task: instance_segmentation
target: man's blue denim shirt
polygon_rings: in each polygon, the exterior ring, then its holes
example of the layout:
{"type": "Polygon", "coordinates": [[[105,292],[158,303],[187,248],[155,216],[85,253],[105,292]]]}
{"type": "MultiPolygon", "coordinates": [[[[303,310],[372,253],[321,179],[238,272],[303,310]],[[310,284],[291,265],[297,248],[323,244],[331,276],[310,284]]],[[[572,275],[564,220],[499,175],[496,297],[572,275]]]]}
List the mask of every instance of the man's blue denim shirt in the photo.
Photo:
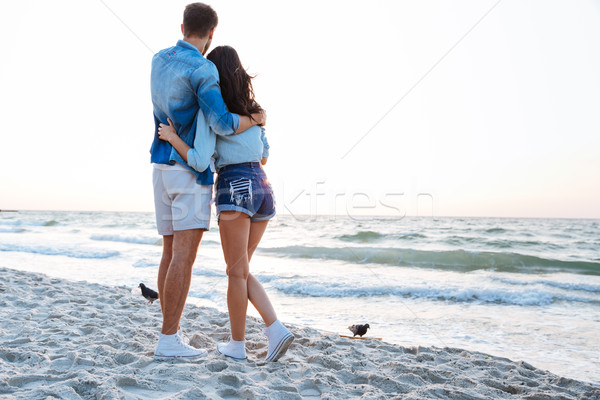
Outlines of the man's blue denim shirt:
{"type": "Polygon", "coordinates": [[[176,161],[197,175],[197,183],[204,185],[213,185],[213,176],[209,166],[215,147],[216,135],[224,136],[234,134],[240,123],[239,115],[228,112],[220,91],[218,72],[214,64],[205,58],[197,48],[185,41],[179,40],[175,46],[160,51],[153,56],[151,76],[151,91],[155,124],[155,136],[150,150],[152,163],[173,165],[176,161]],[[183,141],[191,147],[187,154],[188,160],[187,164],[168,142],[159,139],[157,131],[159,123],[169,124],[166,118],[170,118],[176,131],[183,141]]]}

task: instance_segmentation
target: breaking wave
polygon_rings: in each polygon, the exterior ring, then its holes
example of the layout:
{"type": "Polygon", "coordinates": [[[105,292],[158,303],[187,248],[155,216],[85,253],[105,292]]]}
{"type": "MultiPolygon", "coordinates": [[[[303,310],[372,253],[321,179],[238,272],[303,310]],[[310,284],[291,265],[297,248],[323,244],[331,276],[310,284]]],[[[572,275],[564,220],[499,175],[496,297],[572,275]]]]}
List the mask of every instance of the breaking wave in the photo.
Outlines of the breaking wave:
{"type": "Polygon", "coordinates": [[[286,246],[273,248],[262,248],[262,252],[293,258],[333,260],[343,261],[358,264],[365,264],[369,263],[396,266],[406,266],[423,267],[465,271],[471,271],[481,269],[490,269],[503,272],[539,272],[543,270],[566,270],[577,273],[600,275],[600,263],[592,261],[568,261],[551,259],[528,255],[506,252],[451,250],[440,251],[397,248],[367,247],[346,247],[340,248],[301,246],[286,246]]]}

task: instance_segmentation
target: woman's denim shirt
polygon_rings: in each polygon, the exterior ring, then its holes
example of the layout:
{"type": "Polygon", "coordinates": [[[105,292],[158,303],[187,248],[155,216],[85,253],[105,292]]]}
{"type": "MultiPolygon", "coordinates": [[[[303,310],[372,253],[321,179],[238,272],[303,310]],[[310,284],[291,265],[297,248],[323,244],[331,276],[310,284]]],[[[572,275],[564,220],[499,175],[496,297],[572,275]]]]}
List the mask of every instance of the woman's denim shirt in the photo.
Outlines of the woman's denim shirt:
{"type": "Polygon", "coordinates": [[[233,134],[238,129],[240,122],[239,116],[228,111],[221,95],[218,72],[214,64],[205,58],[196,47],[180,39],[175,46],[159,51],[152,59],[151,90],[155,124],[155,135],[150,152],[152,163],[171,164],[179,163],[195,174],[199,184],[208,185],[213,184],[213,176],[209,168],[211,155],[215,152],[216,136],[225,136],[233,134]],[[158,123],[168,124],[167,118],[171,119],[178,134],[185,143],[192,148],[187,153],[187,164],[168,142],[160,140],[157,133],[158,123]]]}
{"type": "Polygon", "coordinates": [[[270,147],[266,138],[265,129],[260,126],[254,126],[243,132],[235,135],[223,136],[218,136],[216,140],[215,164],[217,171],[221,168],[227,165],[249,162],[260,162],[263,157],[268,157],[270,147]]]}

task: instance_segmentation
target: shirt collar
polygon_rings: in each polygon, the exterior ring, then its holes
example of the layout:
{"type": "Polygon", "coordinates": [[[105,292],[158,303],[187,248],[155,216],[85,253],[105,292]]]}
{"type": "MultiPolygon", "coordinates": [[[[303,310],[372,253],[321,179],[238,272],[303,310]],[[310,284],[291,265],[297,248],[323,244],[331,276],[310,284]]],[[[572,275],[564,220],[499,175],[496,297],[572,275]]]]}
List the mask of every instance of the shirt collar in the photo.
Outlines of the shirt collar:
{"type": "Polygon", "coordinates": [[[188,42],[184,40],[180,39],[182,40],[178,40],[177,45],[177,46],[192,50],[197,52],[201,54],[201,52],[194,46],[188,42]]]}

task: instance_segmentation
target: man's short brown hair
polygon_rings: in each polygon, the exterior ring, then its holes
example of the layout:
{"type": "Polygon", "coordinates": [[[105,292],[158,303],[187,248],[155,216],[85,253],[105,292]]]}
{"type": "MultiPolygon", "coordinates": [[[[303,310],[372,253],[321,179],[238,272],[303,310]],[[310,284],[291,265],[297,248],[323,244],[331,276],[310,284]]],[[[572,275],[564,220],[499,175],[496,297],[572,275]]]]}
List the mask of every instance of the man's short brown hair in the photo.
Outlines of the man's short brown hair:
{"type": "Polygon", "coordinates": [[[192,3],[187,5],[184,11],[183,22],[183,30],[184,36],[193,36],[201,38],[207,37],[211,30],[217,26],[218,22],[218,18],[216,12],[207,4],[196,2],[198,3],[192,3]]]}

